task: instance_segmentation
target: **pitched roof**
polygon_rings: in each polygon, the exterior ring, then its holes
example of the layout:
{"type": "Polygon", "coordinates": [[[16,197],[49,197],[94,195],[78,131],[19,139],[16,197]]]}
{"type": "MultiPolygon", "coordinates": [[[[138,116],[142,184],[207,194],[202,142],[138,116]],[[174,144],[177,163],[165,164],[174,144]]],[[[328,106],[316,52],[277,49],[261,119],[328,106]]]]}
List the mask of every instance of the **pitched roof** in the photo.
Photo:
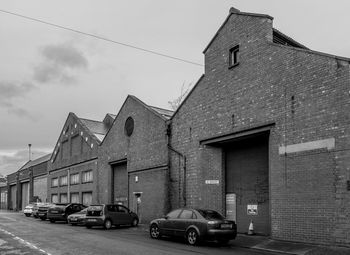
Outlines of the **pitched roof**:
{"type": "Polygon", "coordinates": [[[31,160],[24,164],[19,170],[20,171],[28,168],[45,162],[50,160],[51,156],[51,152],[50,154],[45,155],[34,160],[31,160]]]}
{"type": "Polygon", "coordinates": [[[91,133],[93,135],[97,138],[99,142],[101,142],[106,134],[107,134],[109,128],[104,122],[100,121],[93,120],[81,118],[78,119],[81,121],[81,122],[91,133]]]}
{"type": "Polygon", "coordinates": [[[157,107],[152,106],[148,106],[157,112],[165,118],[168,119],[170,119],[174,112],[175,111],[170,110],[157,107]]]}

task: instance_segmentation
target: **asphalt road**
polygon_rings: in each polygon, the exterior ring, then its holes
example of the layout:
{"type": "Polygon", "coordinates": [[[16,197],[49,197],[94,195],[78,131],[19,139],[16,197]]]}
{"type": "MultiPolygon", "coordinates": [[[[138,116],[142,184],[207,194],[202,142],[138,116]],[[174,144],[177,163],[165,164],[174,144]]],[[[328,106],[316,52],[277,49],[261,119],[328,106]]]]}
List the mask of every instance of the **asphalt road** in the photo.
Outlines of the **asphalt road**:
{"type": "Polygon", "coordinates": [[[148,232],[142,227],[134,228],[114,228],[110,230],[105,230],[101,228],[97,228],[87,229],[82,226],[70,226],[64,223],[55,223],[53,224],[48,221],[42,221],[29,216],[29,218],[20,213],[4,212],[0,212],[0,255],[15,254],[27,254],[34,255],[38,254],[65,255],[91,255],[99,254],[103,255],[114,254],[126,255],[137,254],[148,255],[163,254],[167,255],[180,254],[243,254],[273,254],[273,253],[238,247],[234,246],[234,240],[225,246],[220,246],[215,243],[206,243],[194,247],[187,244],[182,240],[165,239],[157,240],[150,239],[148,232]]]}

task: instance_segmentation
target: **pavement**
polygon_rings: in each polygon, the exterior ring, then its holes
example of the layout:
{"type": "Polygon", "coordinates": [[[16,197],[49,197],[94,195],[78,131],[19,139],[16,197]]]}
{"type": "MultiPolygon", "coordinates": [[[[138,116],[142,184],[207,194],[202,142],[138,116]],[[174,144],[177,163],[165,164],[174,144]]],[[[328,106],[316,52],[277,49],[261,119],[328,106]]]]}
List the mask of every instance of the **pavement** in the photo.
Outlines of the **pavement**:
{"type": "MultiPolygon", "coordinates": [[[[256,250],[275,252],[283,254],[302,255],[350,255],[350,248],[336,246],[316,245],[294,242],[285,241],[277,240],[273,240],[268,237],[264,236],[254,235],[238,234],[235,240],[230,241],[230,245],[240,247],[248,248],[256,250]]],[[[149,232],[149,226],[146,224],[139,224],[138,229],[149,232]]]]}

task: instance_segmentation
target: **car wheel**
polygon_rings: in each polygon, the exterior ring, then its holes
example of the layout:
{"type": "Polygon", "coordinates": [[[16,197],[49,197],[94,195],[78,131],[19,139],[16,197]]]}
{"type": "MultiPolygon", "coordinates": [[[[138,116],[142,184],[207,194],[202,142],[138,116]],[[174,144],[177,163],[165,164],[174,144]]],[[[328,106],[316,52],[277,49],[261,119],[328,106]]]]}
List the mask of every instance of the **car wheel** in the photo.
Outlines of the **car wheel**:
{"type": "Polygon", "coordinates": [[[77,226],[77,223],[71,223],[72,226],[77,226]]]}
{"type": "Polygon", "coordinates": [[[50,218],[50,223],[55,223],[55,220],[51,219],[50,218]]]}
{"type": "Polygon", "coordinates": [[[43,221],[45,221],[47,219],[43,217],[39,218],[43,221]]]}
{"type": "Polygon", "coordinates": [[[194,245],[198,244],[199,238],[199,236],[196,230],[194,229],[190,229],[189,231],[188,229],[187,236],[187,241],[190,245],[194,245]]]}
{"type": "Polygon", "coordinates": [[[160,232],[158,226],[156,224],[152,224],[150,228],[150,234],[151,238],[155,239],[159,239],[160,237],[160,232]]]}
{"type": "Polygon", "coordinates": [[[25,214],[26,217],[30,217],[30,214],[25,214]]]}
{"type": "Polygon", "coordinates": [[[104,224],[104,228],[108,230],[109,229],[112,227],[112,223],[111,220],[107,219],[108,220],[105,220],[104,224]]]}
{"type": "Polygon", "coordinates": [[[87,230],[88,229],[91,229],[93,227],[90,225],[86,225],[87,230]]]}
{"type": "Polygon", "coordinates": [[[130,224],[134,227],[136,227],[138,224],[138,220],[139,219],[135,218],[132,220],[132,224],[130,224]]]}

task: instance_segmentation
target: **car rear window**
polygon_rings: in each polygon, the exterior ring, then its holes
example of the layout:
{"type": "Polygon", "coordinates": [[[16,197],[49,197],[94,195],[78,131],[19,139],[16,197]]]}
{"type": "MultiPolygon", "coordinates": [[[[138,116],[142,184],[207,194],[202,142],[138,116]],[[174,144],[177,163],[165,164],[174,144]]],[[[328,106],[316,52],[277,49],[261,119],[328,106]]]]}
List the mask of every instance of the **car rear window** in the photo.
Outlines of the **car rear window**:
{"type": "Polygon", "coordinates": [[[215,211],[211,210],[198,210],[198,211],[205,219],[210,220],[223,220],[224,218],[221,214],[215,211]]]}
{"type": "Polygon", "coordinates": [[[90,211],[100,211],[104,208],[103,207],[102,205],[99,205],[95,206],[89,206],[88,209],[90,211]]]}

